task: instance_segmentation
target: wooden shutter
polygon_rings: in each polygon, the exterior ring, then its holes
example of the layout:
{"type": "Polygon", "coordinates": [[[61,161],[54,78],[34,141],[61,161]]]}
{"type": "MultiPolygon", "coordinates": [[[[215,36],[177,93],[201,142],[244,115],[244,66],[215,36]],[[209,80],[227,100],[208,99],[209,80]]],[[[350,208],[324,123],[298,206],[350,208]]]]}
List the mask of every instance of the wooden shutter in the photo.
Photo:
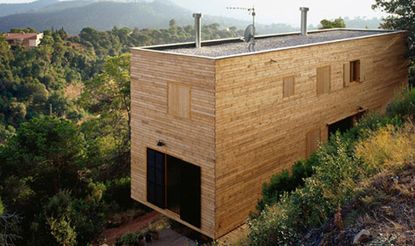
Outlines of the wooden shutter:
{"type": "Polygon", "coordinates": [[[317,95],[325,94],[330,92],[330,84],[331,70],[330,66],[327,66],[323,67],[317,68],[317,95]]]}
{"type": "Polygon", "coordinates": [[[346,63],[344,64],[343,65],[343,83],[344,87],[348,87],[350,84],[351,79],[350,75],[351,75],[350,67],[350,63],[346,63]]]}
{"type": "Polygon", "coordinates": [[[283,79],[283,98],[293,96],[295,92],[295,78],[294,76],[290,76],[283,79]]]}
{"type": "Polygon", "coordinates": [[[308,157],[315,151],[316,151],[320,143],[321,139],[321,133],[320,128],[316,128],[307,133],[306,138],[306,157],[308,157]]]}
{"type": "Polygon", "coordinates": [[[190,109],[191,105],[190,100],[191,102],[190,88],[189,86],[181,85],[174,83],[169,83],[168,90],[168,111],[171,115],[186,119],[190,118],[190,109]]]}
{"type": "Polygon", "coordinates": [[[165,190],[165,159],[165,154],[151,149],[147,149],[147,201],[159,207],[164,209],[166,207],[165,190]]]}
{"type": "Polygon", "coordinates": [[[360,82],[363,82],[368,80],[368,71],[367,73],[369,63],[367,59],[363,59],[365,60],[361,60],[360,65],[360,82]]]}

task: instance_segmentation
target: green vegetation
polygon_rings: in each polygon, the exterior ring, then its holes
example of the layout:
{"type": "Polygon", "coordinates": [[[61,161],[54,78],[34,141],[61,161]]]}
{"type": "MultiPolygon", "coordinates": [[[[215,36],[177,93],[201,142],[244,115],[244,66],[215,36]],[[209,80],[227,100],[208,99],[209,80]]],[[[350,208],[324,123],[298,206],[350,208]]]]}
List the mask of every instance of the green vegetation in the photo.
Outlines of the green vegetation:
{"type": "Polygon", "coordinates": [[[415,147],[413,143],[414,135],[412,129],[408,130],[408,124],[402,124],[407,119],[412,119],[415,113],[410,105],[415,104],[414,90],[409,90],[399,97],[389,106],[386,115],[369,115],[362,119],[356,127],[345,133],[332,136],[327,144],[322,145],[315,154],[316,164],[313,168],[313,174],[304,180],[304,185],[295,189],[291,193],[281,190],[273,193],[278,195],[274,203],[270,203],[259,215],[249,221],[250,228],[249,245],[297,245],[311,229],[318,228],[328,221],[338,209],[353,200],[359,192],[361,182],[383,171],[400,167],[415,157],[415,147]]]}
{"type": "Polygon", "coordinates": [[[381,26],[382,28],[389,29],[407,30],[409,33],[408,38],[409,52],[409,56],[411,59],[410,70],[410,83],[412,86],[415,85],[415,10],[413,6],[415,6],[415,0],[395,0],[391,1],[385,0],[375,0],[375,4],[371,8],[380,10],[389,14],[384,20],[381,26]]]}
{"type": "Polygon", "coordinates": [[[313,173],[313,168],[319,161],[318,156],[314,154],[309,159],[300,161],[294,164],[290,174],[287,169],[276,175],[272,176],[269,183],[264,183],[262,189],[262,199],[258,202],[257,207],[257,211],[262,211],[266,208],[264,207],[274,204],[279,201],[282,196],[285,192],[290,192],[303,185],[304,183],[304,178],[310,177],[313,173]]]}
{"type": "Polygon", "coordinates": [[[2,201],[0,197],[0,216],[2,216],[4,212],[4,206],[2,201]]]}
{"type": "MultiPolygon", "coordinates": [[[[171,19],[169,28],[157,30],[149,29],[142,30],[125,28],[102,32],[86,27],[78,37],[70,37],[63,29],[44,32],[44,37],[39,47],[32,49],[11,46],[0,37],[0,198],[0,245],[83,245],[94,242],[105,228],[118,225],[127,219],[143,214],[147,209],[130,199],[130,62],[129,47],[191,40],[193,28],[177,26],[175,21],[171,19]]],[[[203,36],[210,38],[233,37],[241,32],[235,28],[224,30],[215,25],[205,26],[203,36]]],[[[34,31],[25,29],[16,29],[12,32],[34,31]]]]}
{"type": "Polygon", "coordinates": [[[333,21],[325,19],[321,20],[320,24],[321,26],[320,30],[321,29],[341,28],[345,28],[346,26],[345,22],[343,18],[340,17],[333,20],[333,21]]]}

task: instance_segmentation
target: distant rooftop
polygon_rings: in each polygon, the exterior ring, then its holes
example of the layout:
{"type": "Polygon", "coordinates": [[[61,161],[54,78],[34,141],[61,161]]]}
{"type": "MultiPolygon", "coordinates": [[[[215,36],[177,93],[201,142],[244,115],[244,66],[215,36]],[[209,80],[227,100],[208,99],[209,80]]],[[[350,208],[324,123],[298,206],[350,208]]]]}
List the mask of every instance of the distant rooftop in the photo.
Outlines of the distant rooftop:
{"type": "Polygon", "coordinates": [[[32,39],[36,39],[38,34],[36,33],[6,33],[5,36],[6,40],[19,40],[32,39]]]}
{"type": "MultiPolygon", "coordinates": [[[[312,31],[306,36],[302,36],[298,33],[294,33],[271,35],[265,35],[256,37],[255,52],[259,52],[264,51],[308,45],[346,40],[351,39],[367,37],[376,35],[392,33],[395,31],[377,30],[337,29],[330,30],[324,30],[312,31]]],[[[142,48],[147,49],[194,56],[200,56],[212,58],[216,58],[239,55],[246,54],[248,53],[248,44],[238,38],[231,38],[233,39],[228,39],[208,41],[204,41],[201,48],[195,48],[193,43],[174,44],[168,45],[162,45],[142,48]]]]}

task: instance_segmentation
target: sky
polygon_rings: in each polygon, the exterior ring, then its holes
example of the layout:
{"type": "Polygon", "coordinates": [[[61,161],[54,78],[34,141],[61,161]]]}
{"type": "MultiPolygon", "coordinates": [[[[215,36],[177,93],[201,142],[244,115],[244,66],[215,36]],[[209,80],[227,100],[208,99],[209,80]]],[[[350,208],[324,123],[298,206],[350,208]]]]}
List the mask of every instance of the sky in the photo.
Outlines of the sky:
{"type": "MultiPolygon", "coordinates": [[[[195,12],[200,12],[211,15],[219,15],[241,19],[251,19],[247,12],[239,10],[227,10],[226,7],[231,6],[250,7],[254,5],[257,13],[257,21],[262,24],[281,23],[289,24],[295,26],[299,25],[300,12],[299,9],[300,6],[306,6],[310,8],[309,15],[309,23],[315,25],[319,23],[321,19],[327,18],[332,19],[342,16],[355,17],[381,17],[385,15],[371,9],[371,5],[376,1],[372,0],[206,0],[202,1],[192,0],[169,0],[195,12]]],[[[0,0],[0,4],[5,2],[12,3],[30,2],[30,0],[0,0]]]]}
{"type": "Polygon", "coordinates": [[[190,1],[197,2],[199,6],[192,9],[194,11],[199,11],[203,13],[222,15],[230,17],[245,18],[249,18],[249,14],[236,10],[226,10],[226,6],[233,6],[250,7],[254,4],[256,10],[258,22],[265,24],[274,23],[287,23],[295,26],[299,25],[300,14],[299,7],[304,6],[311,8],[308,14],[310,24],[318,24],[321,19],[328,18],[333,19],[341,16],[356,17],[381,17],[385,15],[377,11],[372,10],[371,6],[376,0],[249,0],[209,0],[205,1],[183,0],[172,0],[183,6],[188,6],[190,1]]]}

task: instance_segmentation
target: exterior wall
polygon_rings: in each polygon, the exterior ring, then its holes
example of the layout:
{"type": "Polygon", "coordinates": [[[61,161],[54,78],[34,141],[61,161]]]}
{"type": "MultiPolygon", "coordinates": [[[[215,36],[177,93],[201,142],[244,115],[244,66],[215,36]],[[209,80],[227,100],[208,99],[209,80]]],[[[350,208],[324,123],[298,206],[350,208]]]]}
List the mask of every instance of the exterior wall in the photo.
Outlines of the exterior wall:
{"type": "Polygon", "coordinates": [[[38,43],[37,39],[29,39],[28,42],[28,47],[35,47],[39,44],[36,43],[38,43]]]}
{"type": "Polygon", "coordinates": [[[216,61],[216,229],[216,237],[220,237],[244,223],[250,211],[254,209],[260,195],[263,182],[268,181],[270,176],[290,167],[295,161],[304,158],[306,154],[306,135],[311,131],[321,129],[321,139],[327,139],[327,125],[356,113],[360,109],[377,110],[385,106],[393,96],[407,81],[406,32],[382,36],[296,48],[221,59],[216,61]],[[361,60],[362,83],[352,83],[344,89],[343,76],[343,64],[357,59],[361,60]],[[331,65],[331,77],[330,92],[317,96],[316,79],[317,68],[331,65]],[[295,75],[294,96],[283,98],[283,78],[295,75]]]}
{"type": "Polygon", "coordinates": [[[37,36],[35,45],[36,47],[40,44],[42,39],[43,39],[44,35],[43,33],[39,33],[37,36]]]}
{"type": "Polygon", "coordinates": [[[215,222],[215,190],[215,169],[214,129],[215,121],[215,80],[214,61],[206,59],[140,50],[132,50],[131,83],[131,105],[132,117],[131,128],[132,132],[131,149],[132,198],[170,217],[175,219],[192,228],[214,238],[215,222]],[[201,228],[196,228],[187,223],[180,220],[178,215],[170,211],[157,208],[146,201],[146,151],[147,147],[176,157],[185,161],[201,167],[201,228]],[[179,118],[168,114],[168,86],[169,82],[191,87],[191,102],[190,119],[179,118]],[[166,145],[162,147],[157,146],[157,140],[162,140],[166,145]]]}

